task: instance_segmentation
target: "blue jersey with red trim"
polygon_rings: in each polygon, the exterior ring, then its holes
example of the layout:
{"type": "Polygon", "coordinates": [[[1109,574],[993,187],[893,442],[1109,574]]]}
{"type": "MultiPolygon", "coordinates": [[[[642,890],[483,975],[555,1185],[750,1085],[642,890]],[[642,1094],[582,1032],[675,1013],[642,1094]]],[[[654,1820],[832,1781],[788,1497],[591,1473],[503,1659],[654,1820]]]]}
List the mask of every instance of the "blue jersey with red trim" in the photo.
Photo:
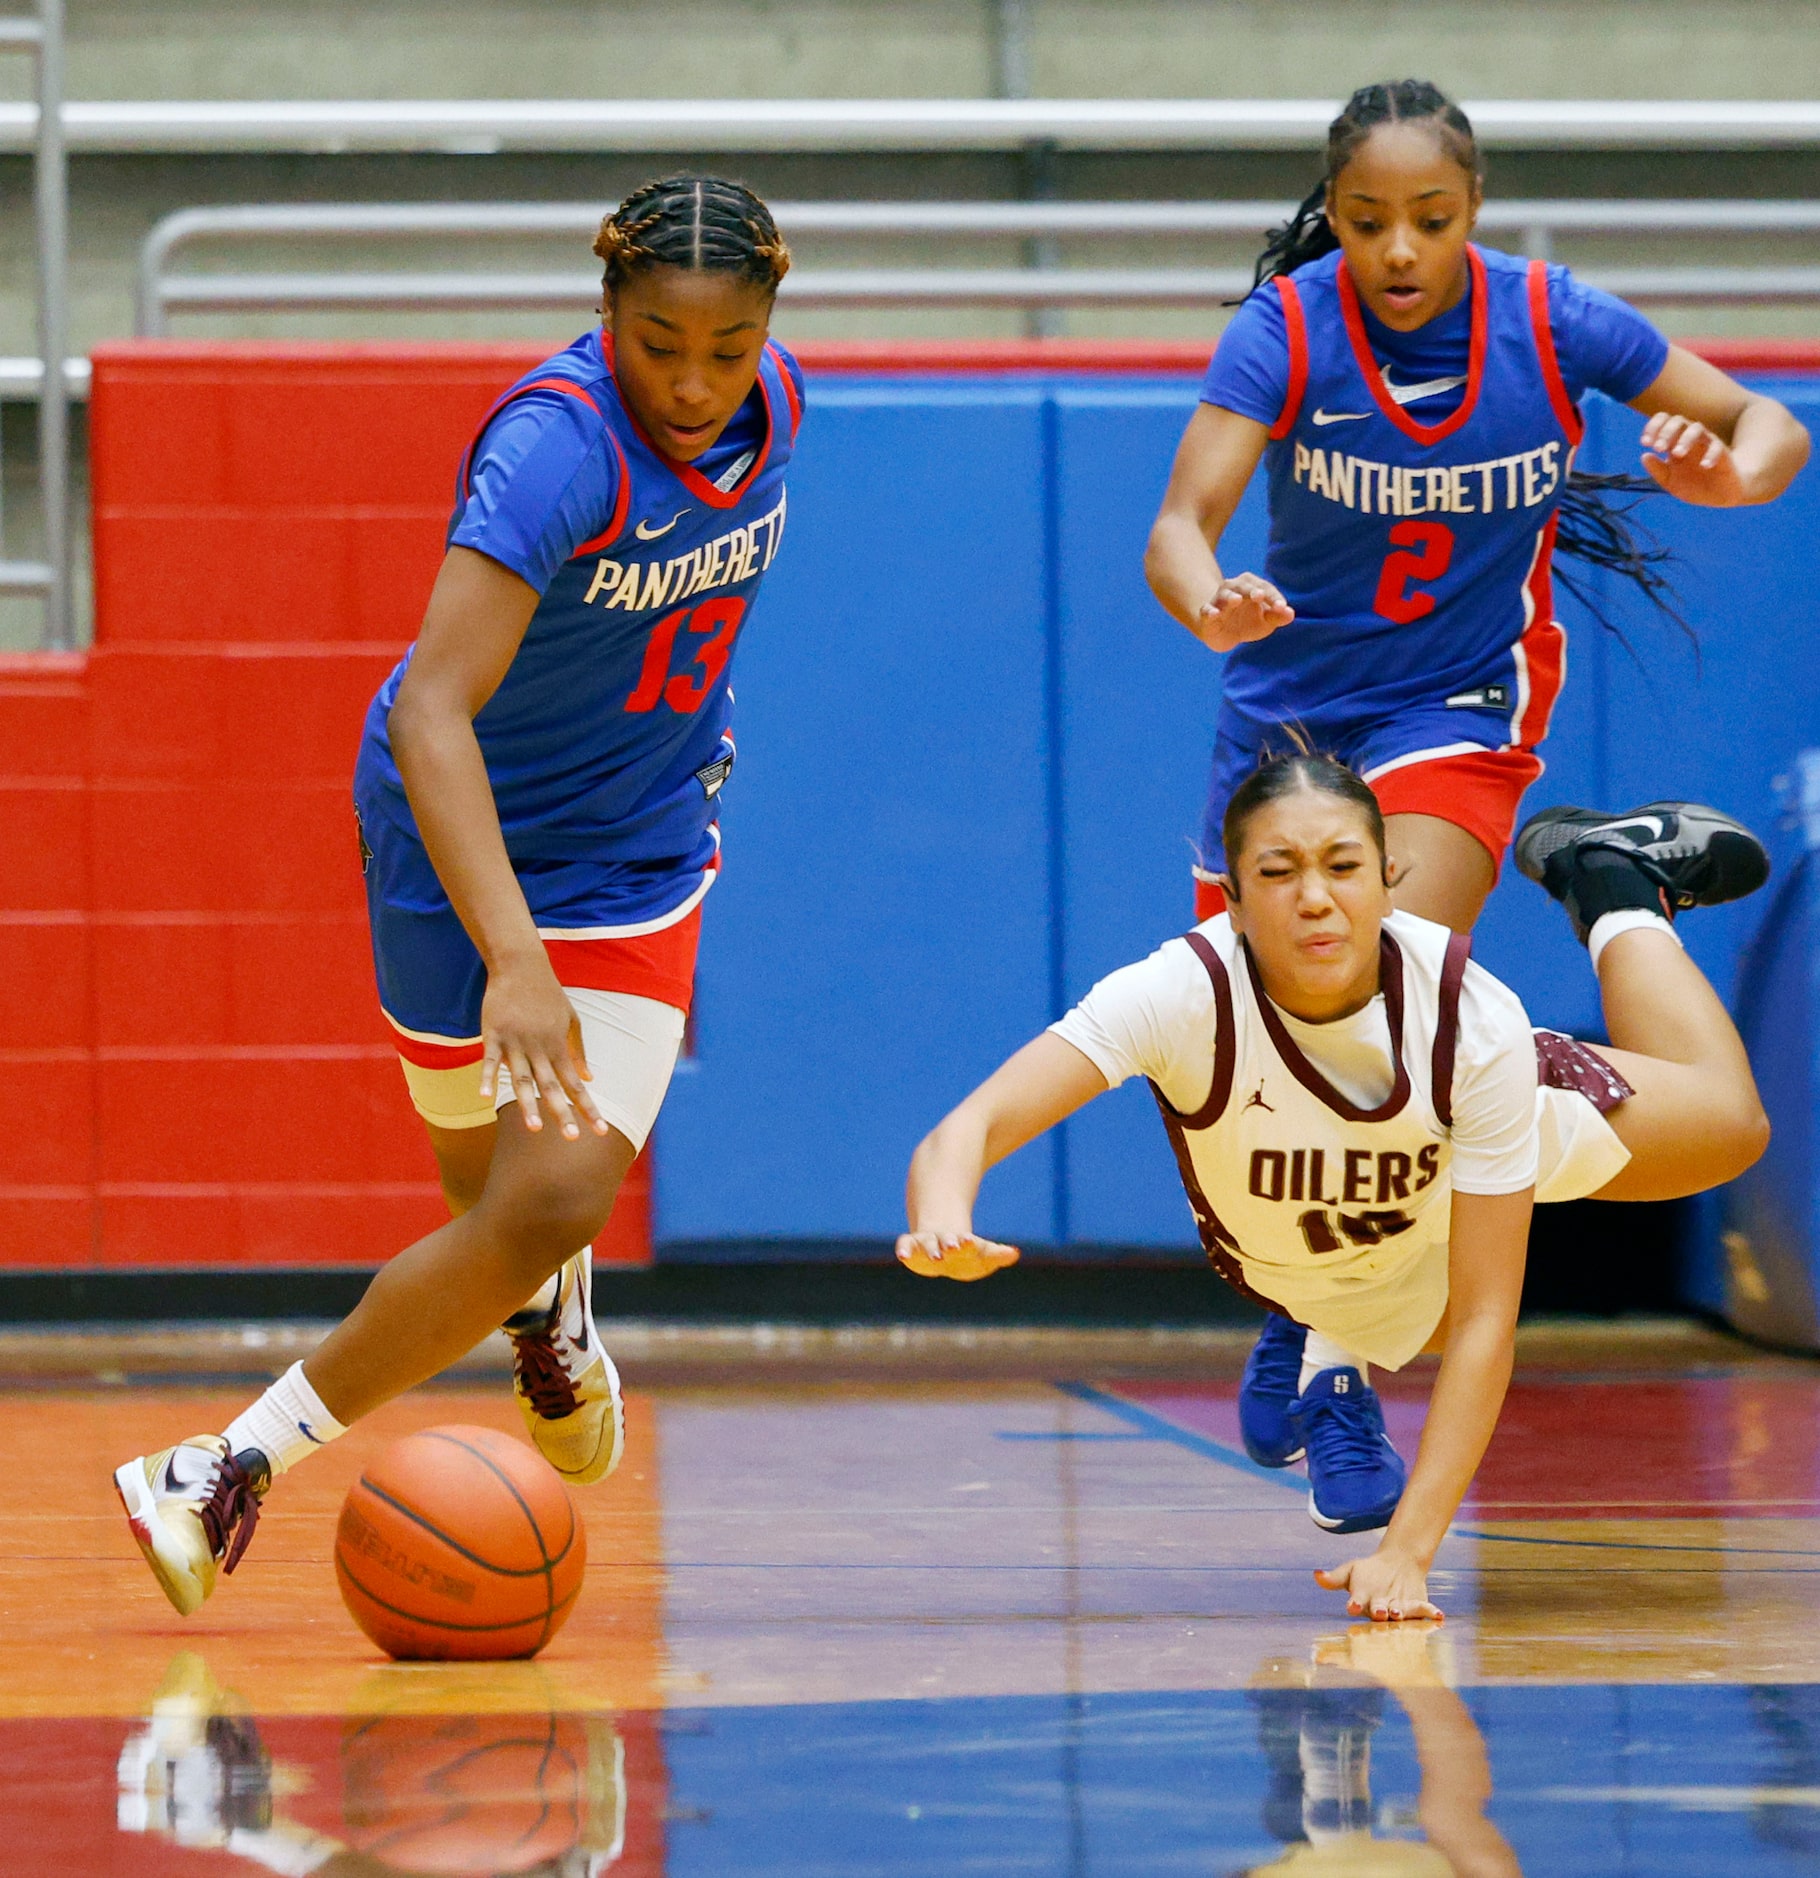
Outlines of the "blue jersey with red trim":
{"type": "Polygon", "coordinates": [[[1340,253],[1331,253],[1276,281],[1290,342],[1290,389],[1266,450],[1271,535],[1264,570],[1296,610],[1294,623],[1227,656],[1224,678],[1225,707],[1259,724],[1327,724],[1389,718],[1418,706],[1447,705],[1461,743],[1489,747],[1540,742],[1561,680],[1566,639],[1553,614],[1550,562],[1558,505],[1583,425],[1554,356],[1546,267],[1475,246],[1469,248],[1471,331],[1466,380],[1457,407],[1431,424],[1419,421],[1408,387],[1392,385],[1372,354],[1361,303],[1340,253]]]}
{"type": "MultiPolygon", "coordinates": [[[[802,408],[794,360],[767,344],[749,408],[728,429],[735,442],[746,417],[751,440],[714,478],[662,455],[624,403],[613,374],[610,340],[596,329],[522,379],[487,413],[477,447],[499,415],[531,398],[545,406],[553,442],[541,455],[536,434],[511,467],[550,513],[516,527],[471,518],[473,448],[462,458],[449,540],[490,552],[535,585],[554,561],[517,655],[474,723],[508,850],[540,931],[585,934],[649,928],[697,899],[719,853],[715,800],[732,764],[730,669],[734,648],[785,527],[784,478],[802,408]]],[[[386,730],[408,653],[380,690],[369,712],[355,782],[360,813],[417,833],[386,730]]]]}

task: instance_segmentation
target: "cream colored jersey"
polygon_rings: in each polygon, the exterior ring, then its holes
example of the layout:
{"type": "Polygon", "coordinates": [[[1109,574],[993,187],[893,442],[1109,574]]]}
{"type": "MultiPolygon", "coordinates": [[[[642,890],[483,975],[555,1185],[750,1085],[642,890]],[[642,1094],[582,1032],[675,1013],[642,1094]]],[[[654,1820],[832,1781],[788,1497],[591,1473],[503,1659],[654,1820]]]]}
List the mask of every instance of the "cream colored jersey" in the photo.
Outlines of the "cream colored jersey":
{"type": "Polygon", "coordinates": [[[1387,1367],[1400,1366],[1424,1347],[1445,1309],[1452,1192],[1517,1193],[1537,1180],[1537,1055],[1531,1025],[1515,995],[1470,960],[1468,940],[1403,912],[1384,921],[1380,994],[1361,1012],[1328,1025],[1297,1021],[1267,997],[1250,953],[1224,914],[1102,982],[1054,1030],[1090,1058],[1113,1085],[1136,1073],[1150,1079],[1209,1260],[1234,1286],[1387,1367]]]}

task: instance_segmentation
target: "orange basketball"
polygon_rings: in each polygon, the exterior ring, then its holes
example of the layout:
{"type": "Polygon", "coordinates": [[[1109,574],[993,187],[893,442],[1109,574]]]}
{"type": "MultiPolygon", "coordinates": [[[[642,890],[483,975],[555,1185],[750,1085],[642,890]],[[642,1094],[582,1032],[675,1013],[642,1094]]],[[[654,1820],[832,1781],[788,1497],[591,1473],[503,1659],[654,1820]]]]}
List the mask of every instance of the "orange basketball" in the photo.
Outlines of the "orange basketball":
{"type": "Polygon", "coordinates": [[[367,1466],[347,1496],[339,1521],[334,1558],[344,1602],[361,1629],[391,1657],[412,1659],[498,1659],[534,1656],[563,1625],[580,1591],[585,1563],[585,1535],[560,1477],[531,1447],[503,1433],[470,1425],[423,1430],[394,1444],[367,1466]]]}

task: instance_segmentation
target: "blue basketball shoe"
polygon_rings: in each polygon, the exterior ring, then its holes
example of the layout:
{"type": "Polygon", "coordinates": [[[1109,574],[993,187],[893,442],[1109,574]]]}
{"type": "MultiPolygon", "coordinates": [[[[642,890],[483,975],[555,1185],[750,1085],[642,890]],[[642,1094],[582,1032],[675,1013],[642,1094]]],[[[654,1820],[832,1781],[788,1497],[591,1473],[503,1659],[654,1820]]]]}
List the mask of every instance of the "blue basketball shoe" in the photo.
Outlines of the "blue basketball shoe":
{"type": "Polygon", "coordinates": [[[1354,1368],[1343,1367],[1320,1371],[1291,1407],[1290,1418],[1306,1450],[1310,1514],[1317,1525],[1330,1532],[1349,1533],[1387,1526],[1400,1498],[1406,1478],[1404,1465],[1385,1432],[1380,1399],[1354,1368]]]}
{"type": "Polygon", "coordinates": [[[1246,1453],[1256,1464],[1278,1469],[1302,1458],[1304,1442],[1289,1417],[1298,1396],[1306,1328],[1275,1312],[1270,1314],[1245,1364],[1239,1398],[1241,1436],[1246,1453]]]}

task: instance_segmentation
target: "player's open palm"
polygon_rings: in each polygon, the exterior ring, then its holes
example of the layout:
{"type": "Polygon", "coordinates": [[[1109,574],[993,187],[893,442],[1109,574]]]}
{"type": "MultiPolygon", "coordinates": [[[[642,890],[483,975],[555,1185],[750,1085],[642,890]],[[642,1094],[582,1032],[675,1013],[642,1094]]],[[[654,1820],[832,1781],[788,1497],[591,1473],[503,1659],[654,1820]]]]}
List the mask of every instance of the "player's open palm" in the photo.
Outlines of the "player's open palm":
{"type": "Polygon", "coordinates": [[[1212,650],[1223,652],[1241,644],[1261,640],[1294,619],[1294,610],[1272,583],[1247,572],[1222,580],[1211,599],[1201,606],[1195,627],[1196,634],[1212,650]]]}
{"type": "Polygon", "coordinates": [[[1699,421],[1672,413],[1658,412],[1647,421],[1642,434],[1643,468],[1662,488],[1679,499],[1694,505],[1724,507],[1740,505],[1751,499],[1735,457],[1723,439],[1699,421]]]}
{"type": "Polygon", "coordinates": [[[981,1280],[1019,1261],[1019,1249],[971,1234],[924,1233],[902,1233],[896,1245],[898,1261],[918,1275],[967,1282],[981,1280]]]}
{"type": "Polygon", "coordinates": [[[579,1139],[583,1122],[599,1135],[608,1130],[586,1085],[590,1079],[578,1017],[548,964],[540,971],[535,964],[525,968],[505,967],[490,975],[482,1006],[484,1056],[481,1089],[482,1100],[492,1100],[501,1066],[509,1073],[525,1126],[534,1132],[541,1129],[546,1108],[567,1139],[579,1139]]]}
{"type": "Polygon", "coordinates": [[[1425,1571],[1411,1559],[1381,1550],[1331,1569],[1315,1571],[1316,1581],[1326,1589],[1347,1592],[1349,1614],[1369,1617],[1376,1622],[1408,1619],[1441,1619],[1444,1613],[1428,1599],[1425,1571]]]}

